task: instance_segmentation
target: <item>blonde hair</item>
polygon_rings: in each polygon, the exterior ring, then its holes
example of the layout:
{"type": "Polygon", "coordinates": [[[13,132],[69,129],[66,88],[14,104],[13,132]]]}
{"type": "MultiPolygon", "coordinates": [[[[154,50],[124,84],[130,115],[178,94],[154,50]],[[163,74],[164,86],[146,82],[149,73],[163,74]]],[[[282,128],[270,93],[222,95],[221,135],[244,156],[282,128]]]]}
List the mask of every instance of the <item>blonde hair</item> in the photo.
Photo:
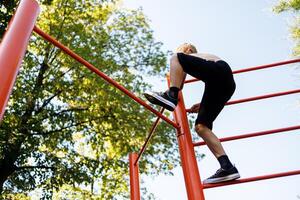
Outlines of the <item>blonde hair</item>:
{"type": "Polygon", "coordinates": [[[197,50],[195,46],[189,43],[185,43],[183,44],[182,44],[176,48],[175,52],[191,53],[197,53],[197,50]]]}

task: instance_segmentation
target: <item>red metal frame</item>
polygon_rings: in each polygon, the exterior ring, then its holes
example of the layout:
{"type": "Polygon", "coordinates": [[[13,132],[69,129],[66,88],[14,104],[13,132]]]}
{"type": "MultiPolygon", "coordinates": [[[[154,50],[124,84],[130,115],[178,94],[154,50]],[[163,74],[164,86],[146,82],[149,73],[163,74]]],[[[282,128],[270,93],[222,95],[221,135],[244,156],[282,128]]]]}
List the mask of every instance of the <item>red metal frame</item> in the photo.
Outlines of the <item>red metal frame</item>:
{"type": "MultiPolygon", "coordinates": [[[[183,97],[182,92],[179,92],[178,100],[178,104],[176,108],[173,113],[176,122],[180,125],[181,129],[177,129],[177,138],[178,142],[181,161],[184,176],[187,195],[189,200],[205,200],[203,189],[203,185],[202,185],[198,167],[194,149],[190,130],[187,116],[185,110],[186,110],[183,97]]],[[[168,84],[170,87],[170,80],[168,76],[168,84]]]]}
{"type": "Polygon", "coordinates": [[[137,160],[138,154],[134,153],[130,153],[129,155],[129,159],[130,177],[130,194],[131,200],[140,200],[140,194],[139,177],[139,168],[138,164],[135,164],[136,160],[137,160]]]}
{"type": "Polygon", "coordinates": [[[221,183],[215,184],[204,184],[203,188],[206,189],[223,186],[226,186],[236,184],[251,182],[263,180],[277,178],[289,176],[295,175],[299,175],[300,174],[300,170],[294,170],[296,171],[292,171],[286,172],[273,174],[260,176],[253,177],[241,179],[233,181],[221,183]]]}
{"type": "Polygon", "coordinates": [[[253,97],[237,100],[231,101],[226,104],[226,105],[230,105],[242,103],[247,102],[259,100],[264,99],[275,97],[287,95],[298,93],[300,93],[300,89],[297,89],[293,90],[282,92],[275,93],[264,95],[253,97]]]}
{"type": "Polygon", "coordinates": [[[12,89],[22,61],[25,54],[30,36],[39,13],[39,6],[37,2],[33,0],[22,0],[20,3],[14,16],[11,20],[7,30],[1,42],[0,47],[0,123],[2,120],[9,97],[12,91],[12,89]]]}
{"type": "MultiPolygon", "coordinates": [[[[300,129],[300,125],[296,125],[298,126],[294,126],[283,128],[275,129],[271,130],[263,131],[252,133],[240,135],[227,137],[223,138],[220,139],[221,142],[231,141],[233,140],[249,138],[254,137],[260,136],[273,134],[278,133],[284,132],[291,131],[295,130],[300,129]]],[[[203,141],[202,142],[198,142],[194,143],[194,146],[199,146],[207,144],[203,141]]]]}
{"type": "MultiPolygon", "coordinates": [[[[238,104],[248,102],[259,100],[275,97],[277,97],[287,95],[293,94],[300,93],[300,89],[294,89],[296,90],[291,90],[283,92],[274,93],[265,95],[258,96],[247,98],[236,100],[230,101],[226,103],[226,107],[228,105],[238,104]]],[[[190,112],[191,110],[192,109],[187,109],[186,112],[190,112]]]]}
{"type": "MultiPolygon", "coordinates": [[[[138,103],[153,113],[158,117],[153,125],[145,142],[139,153],[133,153],[129,154],[130,177],[131,200],[140,200],[139,171],[138,162],[146,148],[161,118],[171,125],[176,128],[181,160],[186,187],[187,195],[189,200],[205,200],[203,189],[262,180],[300,174],[300,170],[241,179],[233,181],[217,184],[209,184],[203,185],[201,181],[194,150],[194,146],[205,145],[204,141],[193,144],[186,113],[182,92],[179,93],[179,102],[173,114],[176,122],[174,122],[162,114],[164,109],[159,112],[154,109],[118,83],[72,51],[38,28],[34,26],[39,10],[38,4],[33,0],[22,0],[13,19],[10,24],[9,28],[5,35],[0,46],[0,106],[1,110],[0,121],[2,119],[5,107],[21,62],[25,52],[32,29],[41,36],[59,48],[112,85],[123,92],[138,103]]],[[[300,126],[295,126],[253,133],[242,135],[228,137],[220,139],[222,141],[227,141],[265,135],[293,130],[300,129],[300,126]]],[[[291,94],[300,92],[300,89],[276,93],[227,102],[228,105],[247,102],[262,99],[291,94]]],[[[235,74],[257,70],[298,62],[300,62],[300,59],[294,59],[255,67],[238,70],[233,72],[235,74]]],[[[186,80],[185,83],[195,82],[198,79],[186,80]]]]}

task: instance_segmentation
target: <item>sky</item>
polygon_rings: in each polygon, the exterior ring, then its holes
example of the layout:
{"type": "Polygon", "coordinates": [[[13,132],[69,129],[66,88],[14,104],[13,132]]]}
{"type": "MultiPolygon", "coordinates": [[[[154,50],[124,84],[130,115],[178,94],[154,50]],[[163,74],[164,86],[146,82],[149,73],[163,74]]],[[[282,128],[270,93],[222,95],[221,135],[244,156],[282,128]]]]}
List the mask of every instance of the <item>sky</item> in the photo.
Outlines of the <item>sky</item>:
{"type": "MultiPolygon", "coordinates": [[[[271,8],[276,4],[276,0],[253,0],[249,1],[233,0],[187,0],[183,1],[175,0],[124,0],[123,7],[133,9],[141,7],[151,21],[150,23],[157,41],[162,41],[164,50],[173,50],[180,44],[184,42],[191,42],[197,47],[199,52],[215,54],[229,63],[233,70],[281,61],[293,58],[292,53],[293,42],[289,36],[289,27],[292,23],[292,14],[285,13],[279,14],[273,13],[271,8]]],[[[300,130],[222,143],[231,160],[238,168],[242,178],[291,171],[300,169],[300,130]]],[[[300,94],[294,94],[270,99],[235,105],[227,106],[215,121],[213,130],[219,138],[278,128],[292,126],[300,124],[300,94]]],[[[215,188],[205,190],[205,200],[212,200],[221,199],[242,200],[295,200],[300,199],[300,175],[215,188]]],[[[235,75],[235,80],[237,84],[237,88],[232,100],[295,89],[300,88],[300,72],[299,63],[280,67],[235,75]]],[[[143,177],[142,187],[146,187],[159,200],[183,200],[187,199],[181,166],[173,170],[174,176],[143,177]]],[[[206,146],[196,148],[196,152],[206,154],[205,158],[198,163],[202,180],[213,174],[220,166],[206,146]]],[[[183,91],[186,107],[190,107],[201,100],[203,89],[203,82],[198,82],[186,85],[183,91]]],[[[149,79],[154,86],[154,90],[163,91],[167,88],[165,81],[149,79]]],[[[195,141],[201,141],[198,137],[195,141]]]]}

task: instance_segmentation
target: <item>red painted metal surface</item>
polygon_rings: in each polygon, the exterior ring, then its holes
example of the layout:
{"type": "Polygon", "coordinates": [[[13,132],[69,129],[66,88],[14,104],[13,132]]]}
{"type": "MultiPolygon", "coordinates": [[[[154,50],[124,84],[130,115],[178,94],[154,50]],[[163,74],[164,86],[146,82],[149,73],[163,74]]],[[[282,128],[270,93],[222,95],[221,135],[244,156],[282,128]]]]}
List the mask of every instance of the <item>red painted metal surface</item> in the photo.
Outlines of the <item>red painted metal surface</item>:
{"type": "MultiPolygon", "coordinates": [[[[242,69],[234,71],[233,70],[233,74],[237,74],[251,71],[259,70],[269,68],[285,65],[295,63],[300,62],[300,59],[293,59],[291,60],[290,60],[279,62],[274,63],[270,64],[264,65],[253,67],[242,69]]],[[[189,79],[191,80],[186,80],[185,83],[190,83],[195,82],[200,80],[196,79],[189,79]]]]}
{"type": "Polygon", "coordinates": [[[130,153],[129,155],[129,159],[130,177],[130,199],[133,200],[140,200],[140,192],[139,175],[139,166],[134,164],[138,156],[138,154],[134,153],[130,153]]]}
{"type": "MultiPolygon", "coordinates": [[[[266,135],[278,133],[282,132],[291,131],[295,130],[300,129],[300,125],[296,125],[298,126],[294,126],[282,128],[270,130],[258,132],[246,134],[241,135],[233,136],[222,138],[219,140],[222,142],[235,140],[240,139],[242,139],[254,137],[266,135]]],[[[194,146],[199,146],[207,144],[203,141],[201,142],[194,143],[194,146]]]]}
{"type": "MultiPolygon", "coordinates": [[[[149,133],[145,141],[145,142],[142,147],[134,164],[136,165],[144,152],[146,150],[147,146],[148,145],[150,141],[153,136],[156,129],[160,120],[160,117],[157,117],[156,121],[154,123],[151,128],[149,133]]],[[[161,115],[163,113],[165,109],[163,108],[162,107],[160,111],[161,115]]]]}
{"type": "MultiPolygon", "coordinates": [[[[185,107],[182,92],[179,92],[179,101],[177,106],[173,114],[176,122],[180,125],[181,129],[177,130],[177,136],[181,161],[184,177],[187,194],[189,200],[203,200],[205,199],[201,181],[198,167],[192,141],[190,130],[187,117],[185,110],[185,107]]],[[[168,83],[170,84],[169,78],[168,83]]]]}
{"type": "Polygon", "coordinates": [[[0,45],[0,113],[0,121],[2,120],[9,97],[12,91],[12,89],[22,61],[27,48],[28,42],[33,29],[35,23],[39,13],[39,6],[37,2],[33,0],[22,0],[19,5],[17,10],[9,25],[4,37],[0,45]]]}
{"type": "Polygon", "coordinates": [[[206,189],[218,187],[231,185],[236,184],[245,183],[250,182],[263,180],[277,178],[288,176],[298,175],[300,174],[300,170],[294,170],[296,171],[292,171],[280,173],[267,175],[259,176],[248,178],[240,179],[238,180],[221,183],[213,184],[204,184],[204,189],[206,189]]]}
{"type": "MultiPolygon", "coordinates": [[[[287,95],[293,94],[300,93],[300,89],[294,89],[296,90],[291,90],[283,92],[274,93],[265,95],[258,96],[247,98],[242,99],[238,100],[229,101],[226,105],[230,105],[242,103],[254,101],[259,100],[275,97],[287,95]]],[[[186,112],[190,112],[190,109],[187,109],[186,112]]]]}
{"type": "Polygon", "coordinates": [[[74,52],[59,42],[49,35],[42,31],[42,30],[35,26],[34,31],[46,40],[48,41],[60,49],[86,67],[91,71],[96,74],[115,87],[124,93],[138,103],[143,106],[150,111],[177,129],[179,128],[177,124],[153,108],[145,102],[136,96],[131,92],[107,75],[91,64],[82,58],[74,52]]]}
{"type": "Polygon", "coordinates": [[[226,104],[226,105],[230,105],[242,103],[247,102],[258,100],[270,98],[275,97],[287,95],[291,94],[300,93],[300,89],[295,89],[297,90],[290,90],[290,91],[274,93],[265,95],[259,96],[248,98],[237,100],[231,101],[226,104]]]}
{"type": "Polygon", "coordinates": [[[234,71],[233,70],[233,74],[243,73],[246,72],[259,70],[269,68],[280,66],[281,66],[294,63],[300,62],[300,60],[298,57],[297,59],[293,59],[285,61],[277,62],[269,64],[257,66],[249,68],[242,69],[234,71]]]}

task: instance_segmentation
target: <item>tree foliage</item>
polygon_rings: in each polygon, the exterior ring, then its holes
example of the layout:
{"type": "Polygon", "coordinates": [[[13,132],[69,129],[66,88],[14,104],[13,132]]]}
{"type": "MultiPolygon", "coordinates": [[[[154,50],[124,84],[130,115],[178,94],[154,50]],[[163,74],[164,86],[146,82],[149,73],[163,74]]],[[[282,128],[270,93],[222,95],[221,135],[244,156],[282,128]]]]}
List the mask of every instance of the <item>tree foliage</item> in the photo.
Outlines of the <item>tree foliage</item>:
{"type": "Polygon", "coordinates": [[[11,0],[2,0],[0,3],[0,38],[2,38],[2,36],[4,33],[9,21],[12,16],[16,6],[18,2],[19,1],[11,0]]]}
{"type": "MultiPolygon", "coordinates": [[[[128,153],[139,150],[154,119],[153,115],[138,104],[53,46],[34,34],[31,38],[30,44],[7,107],[4,119],[0,126],[0,186],[2,195],[13,200],[14,194],[27,200],[29,191],[41,191],[41,198],[76,199],[109,199],[128,198],[128,153]]],[[[149,86],[142,78],[147,75],[158,76],[165,74],[166,53],[161,50],[162,44],[155,41],[147,19],[141,10],[126,10],[119,8],[119,1],[99,0],[80,1],[74,0],[48,0],[42,2],[42,12],[38,21],[38,26],[45,31],[93,64],[137,95],[141,95],[149,86]]],[[[172,128],[162,123],[140,163],[141,171],[147,174],[169,173],[172,168],[178,163],[177,153],[175,143],[176,138],[172,128]]],[[[1,32],[5,32],[1,21],[1,32]]],[[[2,8],[1,15],[5,12],[2,8]]]]}
{"type": "Polygon", "coordinates": [[[293,23],[291,26],[291,35],[293,39],[294,39],[296,43],[294,49],[294,55],[300,55],[300,18],[299,14],[300,6],[300,0],[282,0],[272,9],[276,12],[279,13],[289,11],[293,12],[295,14],[293,23]]]}

